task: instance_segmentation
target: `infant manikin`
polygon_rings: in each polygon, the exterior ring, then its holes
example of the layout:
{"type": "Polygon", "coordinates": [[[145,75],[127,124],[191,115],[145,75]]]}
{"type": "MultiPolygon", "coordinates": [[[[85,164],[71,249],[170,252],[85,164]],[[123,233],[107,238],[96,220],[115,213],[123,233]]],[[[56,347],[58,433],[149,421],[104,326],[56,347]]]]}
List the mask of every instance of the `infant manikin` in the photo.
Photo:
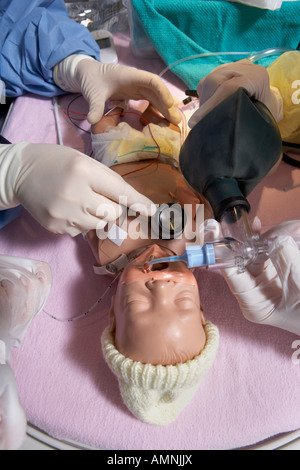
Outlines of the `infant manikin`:
{"type": "Polygon", "coordinates": [[[17,347],[21,345],[28,327],[35,316],[41,311],[48,296],[51,285],[51,275],[49,266],[43,262],[21,258],[1,255],[0,260],[0,450],[14,450],[20,447],[25,437],[27,421],[25,413],[19,400],[14,376],[10,364],[11,347],[17,347]]]}
{"type": "MultiPolygon", "coordinates": [[[[202,219],[209,216],[208,205],[186,182],[179,170],[177,158],[180,145],[180,136],[179,127],[172,125],[167,126],[167,121],[156,114],[150,106],[142,116],[147,116],[147,122],[151,119],[151,135],[152,149],[150,153],[141,150],[143,139],[150,131],[147,125],[148,131],[141,132],[131,128],[132,132],[127,134],[126,146],[127,150],[131,147],[131,152],[127,151],[126,163],[113,163],[111,167],[137,190],[159,205],[165,203],[185,205],[192,213],[189,219],[196,220],[196,211],[201,212],[202,219]],[[138,148],[136,148],[136,140],[129,140],[129,135],[134,135],[136,132],[139,136],[138,148]],[[160,154],[157,160],[157,148],[153,143],[159,142],[160,154]],[[165,152],[162,156],[161,149],[169,147],[169,155],[165,152]],[[165,137],[162,137],[160,129],[164,129],[165,137]],[[158,124],[152,124],[154,120],[158,124]]],[[[119,244],[108,237],[97,236],[96,231],[89,231],[86,237],[98,262],[95,272],[106,274],[110,271],[105,268],[113,266],[117,269],[123,268],[127,261],[126,257],[142,247],[157,242],[151,238],[150,233],[143,233],[137,238],[131,239],[130,234],[130,224],[135,224],[135,217],[130,215],[125,219],[128,223],[126,238],[119,244]]],[[[110,147],[110,161],[117,161],[113,154],[113,148],[119,155],[122,144],[124,125],[129,128],[129,124],[120,121],[121,108],[115,108],[112,113],[102,118],[92,129],[92,142],[94,158],[102,162],[105,157],[105,153],[110,147]],[[116,143],[112,142],[111,133],[116,139],[116,143]]],[[[186,241],[186,231],[179,239],[169,240],[160,239],[159,244],[169,249],[175,254],[183,254],[186,241]]],[[[122,222],[118,223],[122,229],[122,222]]]]}
{"type": "MultiPolygon", "coordinates": [[[[119,279],[116,294],[112,301],[109,326],[105,330],[102,337],[103,352],[109,366],[118,379],[122,397],[129,410],[138,418],[147,423],[159,425],[168,425],[176,419],[181,411],[194,396],[201,380],[212,366],[218,347],[218,328],[205,320],[200,302],[198,287],[195,277],[183,262],[156,265],[151,272],[144,269],[145,263],[149,260],[183,252],[186,241],[184,236],[174,240],[126,239],[119,245],[108,239],[100,240],[95,232],[88,232],[87,238],[101,267],[115,263],[116,271],[124,269],[119,279]],[[124,255],[126,259],[125,263],[118,265],[119,259],[124,260],[124,255]]],[[[133,161],[113,165],[113,169],[136,189],[144,194],[157,204],[168,202],[191,205],[191,209],[204,202],[185,182],[177,167],[174,157],[179,148],[180,140],[167,134],[167,142],[177,142],[169,156],[157,161],[146,167],[140,138],[138,150],[133,152],[133,161]]],[[[118,117],[106,116],[94,127],[92,140],[94,156],[103,162],[103,156],[111,140],[111,132],[117,139],[116,152],[119,152],[124,125],[117,126],[118,117]],[[118,128],[121,133],[118,140],[118,128]]],[[[155,126],[151,128],[156,141],[155,126]]],[[[114,158],[109,154],[109,160],[116,162],[114,158]]],[[[127,141],[125,149],[131,148],[127,141]]],[[[169,131],[178,134],[178,129],[169,131]]],[[[132,142],[131,150],[136,148],[132,142]]]]}

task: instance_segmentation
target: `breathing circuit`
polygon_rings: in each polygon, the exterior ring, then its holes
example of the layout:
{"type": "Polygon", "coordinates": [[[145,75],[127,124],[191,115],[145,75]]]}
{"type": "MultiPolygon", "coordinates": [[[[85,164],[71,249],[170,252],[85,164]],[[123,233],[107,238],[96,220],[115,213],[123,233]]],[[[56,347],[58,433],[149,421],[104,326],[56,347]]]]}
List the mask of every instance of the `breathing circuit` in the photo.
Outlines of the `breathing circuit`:
{"type": "MultiPolygon", "coordinates": [[[[253,237],[253,243],[249,244],[232,239],[227,238],[202,245],[186,245],[185,252],[181,255],[156,259],[149,261],[145,267],[146,270],[151,270],[152,266],[158,263],[164,263],[182,261],[186,263],[188,268],[203,267],[215,268],[220,269],[232,267],[237,267],[239,272],[243,272],[247,266],[255,261],[260,261],[260,258],[264,260],[269,254],[270,247],[277,237],[273,237],[262,240],[258,240],[253,237]]],[[[300,250],[300,236],[293,237],[300,250]]]]}
{"type": "MultiPolygon", "coordinates": [[[[227,246],[226,252],[234,266],[239,262],[243,265],[248,260],[256,259],[257,249],[248,216],[251,207],[246,197],[268,173],[280,159],[282,148],[281,136],[276,122],[267,107],[262,103],[249,97],[245,89],[239,87],[231,96],[227,97],[198,122],[190,132],[181,148],[179,158],[180,168],[183,175],[192,188],[205,197],[210,204],[215,218],[221,225],[223,236],[227,243],[222,242],[221,247],[227,246]]],[[[222,253],[220,260],[225,258],[222,253]]],[[[219,253],[215,259],[219,259],[219,253]]]]}

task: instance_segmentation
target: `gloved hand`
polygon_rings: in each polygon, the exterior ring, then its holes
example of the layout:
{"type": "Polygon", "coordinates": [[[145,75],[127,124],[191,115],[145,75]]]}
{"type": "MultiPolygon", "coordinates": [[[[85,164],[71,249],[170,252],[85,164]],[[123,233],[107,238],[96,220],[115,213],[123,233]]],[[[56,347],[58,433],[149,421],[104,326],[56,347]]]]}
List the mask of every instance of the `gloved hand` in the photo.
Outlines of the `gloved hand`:
{"type": "Polygon", "coordinates": [[[9,331],[11,323],[11,310],[7,293],[0,281],[0,450],[16,450],[21,446],[26,434],[27,419],[23,408],[19,400],[16,383],[13,372],[9,364],[10,356],[10,336],[9,331]]]}
{"type": "MultiPolygon", "coordinates": [[[[7,303],[7,309],[0,309],[0,332],[1,338],[5,341],[8,346],[19,347],[22,343],[27,330],[35,316],[41,311],[45,304],[51,288],[52,278],[50,267],[46,262],[24,258],[5,255],[0,255],[0,293],[7,303]],[[7,335],[3,336],[6,329],[7,335]]],[[[9,357],[7,354],[5,358],[9,361],[9,357]]]]}
{"type": "Polygon", "coordinates": [[[87,156],[73,149],[67,147],[49,144],[31,144],[26,142],[13,145],[0,145],[0,210],[15,206],[21,203],[43,227],[55,233],[64,233],[74,236],[86,230],[101,229],[110,221],[115,221],[123,212],[119,203],[119,195],[127,198],[128,207],[138,202],[141,215],[148,216],[151,211],[151,201],[139,193],[119,175],[109,168],[87,156]]]}
{"type": "Polygon", "coordinates": [[[44,306],[51,286],[51,273],[48,264],[40,261],[1,255],[0,260],[0,450],[14,450],[20,447],[26,435],[27,418],[18,397],[16,382],[10,364],[10,352],[11,346],[18,347],[22,342],[25,334],[31,322],[44,306]]]}
{"type": "Polygon", "coordinates": [[[155,74],[130,67],[117,64],[103,64],[88,56],[74,54],[68,57],[55,66],[53,72],[54,81],[61,88],[66,91],[76,93],[81,93],[89,104],[88,121],[92,124],[97,123],[102,117],[104,112],[105,102],[109,99],[127,100],[131,99],[136,100],[146,100],[153,104],[171,123],[178,124],[181,120],[180,115],[174,107],[174,99],[161,79],[155,74]]]}
{"type": "MultiPolygon", "coordinates": [[[[23,408],[19,400],[17,390],[15,379],[11,367],[7,364],[0,364],[0,450],[16,450],[20,448],[26,436],[27,419],[23,408]]],[[[2,302],[0,302],[0,306],[2,307],[2,302]]]]}
{"type": "Polygon", "coordinates": [[[218,67],[205,77],[198,83],[197,90],[200,102],[199,108],[191,117],[188,124],[190,128],[194,127],[200,120],[221,102],[236,91],[240,87],[246,88],[250,96],[264,103],[271,112],[277,122],[283,118],[283,107],[282,98],[278,89],[274,87],[270,87],[269,76],[267,71],[263,66],[257,65],[245,59],[233,63],[225,64],[218,67]]]}
{"type": "MultiPolygon", "coordinates": [[[[274,326],[296,334],[300,335],[300,251],[292,237],[300,236],[300,220],[282,223],[263,234],[260,239],[264,239],[277,236],[270,249],[269,258],[265,262],[249,265],[244,273],[238,273],[236,268],[228,268],[223,270],[224,277],[231,291],[235,296],[245,318],[252,322],[274,326]]],[[[222,238],[220,226],[215,220],[208,220],[205,225],[205,239],[210,241],[222,238]]]]}

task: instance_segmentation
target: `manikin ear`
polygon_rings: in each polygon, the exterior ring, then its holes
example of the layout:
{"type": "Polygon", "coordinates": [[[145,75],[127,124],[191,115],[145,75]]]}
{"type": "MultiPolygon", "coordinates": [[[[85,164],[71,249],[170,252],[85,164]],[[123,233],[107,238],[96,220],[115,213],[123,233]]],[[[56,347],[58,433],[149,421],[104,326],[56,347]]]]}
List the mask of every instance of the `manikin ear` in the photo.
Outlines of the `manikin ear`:
{"type": "Polygon", "coordinates": [[[114,301],[115,297],[113,296],[112,295],[111,304],[111,305],[109,313],[109,327],[111,332],[114,332],[115,330],[116,324],[114,310],[114,301]]]}

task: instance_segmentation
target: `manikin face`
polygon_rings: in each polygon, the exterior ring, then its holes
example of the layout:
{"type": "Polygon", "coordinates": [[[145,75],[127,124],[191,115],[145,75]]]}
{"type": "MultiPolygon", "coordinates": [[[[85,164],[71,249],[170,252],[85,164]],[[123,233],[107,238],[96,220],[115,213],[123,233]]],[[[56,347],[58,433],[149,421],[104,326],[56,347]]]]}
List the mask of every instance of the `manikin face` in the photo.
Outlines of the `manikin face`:
{"type": "Polygon", "coordinates": [[[186,267],[185,262],[174,262],[147,273],[143,268],[144,264],[151,259],[169,256],[170,251],[153,244],[125,269],[120,279],[112,307],[112,328],[115,333],[115,341],[117,349],[124,355],[135,361],[157,365],[168,365],[185,362],[199,354],[205,345],[206,338],[203,326],[205,324],[201,308],[197,283],[194,276],[186,267]]]}

